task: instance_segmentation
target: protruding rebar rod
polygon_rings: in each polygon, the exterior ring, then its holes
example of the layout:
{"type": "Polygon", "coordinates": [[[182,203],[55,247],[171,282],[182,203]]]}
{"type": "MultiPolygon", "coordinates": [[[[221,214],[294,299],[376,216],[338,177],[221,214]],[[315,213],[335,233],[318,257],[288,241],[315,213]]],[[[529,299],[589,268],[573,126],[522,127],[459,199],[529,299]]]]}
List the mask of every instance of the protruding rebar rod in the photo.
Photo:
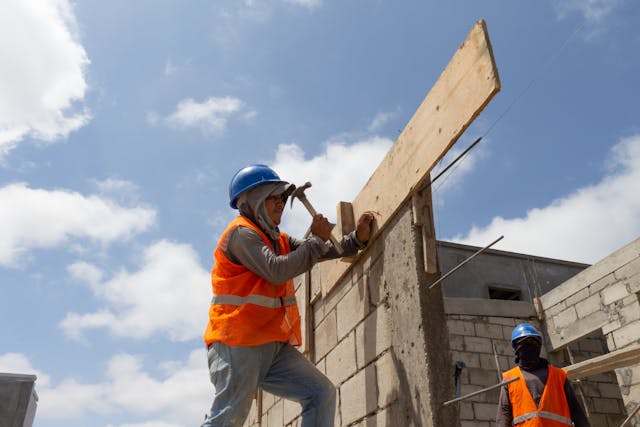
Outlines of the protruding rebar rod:
{"type": "Polygon", "coordinates": [[[640,405],[639,403],[636,407],[625,420],[621,425],[620,427],[626,427],[630,423],[632,419],[640,410],[640,405]]]}
{"type": "Polygon", "coordinates": [[[448,165],[433,178],[427,186],[430,186],[441,176],[454,165],[465,155],[476,145],[482,140],[482,136],[480,137],[479,137],[468,147],[459,155],[448,165]]]}
{"type": "Polygon", "coordinates": [[[517,377],[510,379],[489,387],[473,392],[461,397],[443,403],[443,406],[445,406],[458,401],[464,400],[471,397],[487,392],[494,389],[511,383],[515,381],[520,379],[520,377],[517,377]]]}

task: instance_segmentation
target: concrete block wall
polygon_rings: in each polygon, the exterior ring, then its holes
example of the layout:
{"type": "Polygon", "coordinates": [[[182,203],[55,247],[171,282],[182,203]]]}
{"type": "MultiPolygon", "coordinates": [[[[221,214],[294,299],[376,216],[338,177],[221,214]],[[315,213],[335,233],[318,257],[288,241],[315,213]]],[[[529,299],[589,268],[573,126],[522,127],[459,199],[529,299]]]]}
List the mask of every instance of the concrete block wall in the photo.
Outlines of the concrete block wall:
{"type": "MultiPolygon", "coordinates": [[[[380,427],[415,426],[459,426],[457,411],[452,407],[442,408],[441,403],[454,396],[453,367],[450,356],[442,295],[439,286],[429,292],[428,285],[436,279],[424,273],[421,229],[413,225],[411,206],[405,206],[328,295],[319,296],[322,280],[320,271],[315,267],[310,273],[308,323],[311,343],[306,343],[310,359],[333,381],[337,391],[336,426],[376,426],[380,427]]],[[[263,393],[259,403],[255,400],[251,417],[244,425],[266,427],[299,426],[300,405],[263,393]]]]}
{"type": "MultiPolygon", "coordinates": [[[[640,238],[632,242],[590,267],[541,297],[541,303],[546,321],[546,328],[552,348],[559,349],[597,331],[606,337],[607,349],[611,351],[621,349],[640,342],[640,238]]],[[[622,397],[627,411],[632,411],[640,402],[640,364],[615,370],[622,397]]],[[[640,426],[640,416],[636,416],[631,425],[640,426]]]]}
{"type": "MultiPolygon", "coordinates": [[[[451,351],[453,361],[462,361],[466,365],[461,372],[461,395],[465,395],[496,384],[502,380],[499,376],[495,355],[497,354],[501,373],[514,366],[514,357],[510,342],[511,332],[516,325],[523,322],[530,323],[539,329],[540,325],[532,305],[526,302],[516,301],[491,300],[471,298],[445,298],[445,306],[451,351]]],[[[495,425],[500,388],[461,401],[458,405],[462,427],[489,427],[495,425]]]]}
{"type": "MultiPolygon", "coordinates": [[[[615,372],[606,372],[601,374],[592,376],[573,382],[574,390],[593,426],[612,427],[619,427],[626,418],[624,404],[618,384],[615,372]]],[[[560,350],[552,353],[550,359],[558,366],[565,366],[584,361],[607,353],[606,339],[598,330],[560,350]]]]}
{"type": "MultiPolygon", "coordinates": [[[[509,301],[468,298],[445,298],[445,306],[451,351],[453,361],[463,361],[466,366],[461,372],[461,395],[465,395],[501,382],[498,376],[498,364],[501,373],[515,366],[514,355],[510,342],[512,329],[519,323],[530,323],[545,334],[532,304],[521,301],[509,301]]],[[[581,403],[585,407],[591,424],[600,427],[618,427],[624,418],[623,403],[614,373],[594,376],[573,385],[581,403]]],[[[500,390],[495,389],[462,401],[459,405],[461,423],[463,427],[494,427],[500,390]]],[[[606,345],[604,337],[593,334],[571,345],[572,363],[568,353],[564,350],[548,353],[544,346],[542,356],[548,358],[553,365],[562,367],[604,354],[606,345]]]]}

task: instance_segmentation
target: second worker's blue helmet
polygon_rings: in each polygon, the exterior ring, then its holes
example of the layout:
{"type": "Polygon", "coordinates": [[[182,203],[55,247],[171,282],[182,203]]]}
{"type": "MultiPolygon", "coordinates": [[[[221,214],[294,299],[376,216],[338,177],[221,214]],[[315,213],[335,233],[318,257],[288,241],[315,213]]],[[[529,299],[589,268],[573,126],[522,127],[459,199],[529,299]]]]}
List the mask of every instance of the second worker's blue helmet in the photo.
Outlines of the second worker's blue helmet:
{"type": "Polygon", "coordinates": [[[514,350],[516,347],[516,342],[521,339],[528,337],[532,337],[537,339],[542,344],[542,337],[540,333],[535,327],[529,324],[523,323],[516,326],[513,330],[511,336],[511,344],[514,350]]]}
{"type": "Polygon", "coordinates": [[[281,180],[277,173],[274,170],[267,166],[262,164],[252,164],[241,169],[234,174],[229,185],[229,204],[234,209],[238,209],[237,204],[237,199],[242,193],[259,185],[266,183],[281,183],[288,184],[288,182],[281,180]]]}

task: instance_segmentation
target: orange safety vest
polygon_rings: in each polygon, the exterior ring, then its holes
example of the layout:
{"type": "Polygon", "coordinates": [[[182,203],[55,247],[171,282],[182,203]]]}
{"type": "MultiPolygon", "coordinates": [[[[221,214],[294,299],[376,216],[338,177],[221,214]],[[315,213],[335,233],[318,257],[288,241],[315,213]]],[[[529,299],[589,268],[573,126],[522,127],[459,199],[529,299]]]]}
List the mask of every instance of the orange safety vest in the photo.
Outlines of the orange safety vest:
{"type": "MultiPolygon", "coordinates": [[[[213,296],[209,311],[209,321],[204,334],[204,340],[207,346],[214,342],[219,341],[231,346],[255,346],[270,342],[288,342],[296,346],[302,343],[299,311],[297,305],[293,280],[279,285],[273,284],[251,271],[243,265],[231,262],[220,248],[221,243],[226,241],[228,233],[240,226],[247,227],[257,232],[265,243],[273,250],[273,245],[259,227],[243,216],[238,216],[229,225],[222,235],[214,254],[215,264],[211,272],[213,296]]],[[[278,240],[279,254],[284,255],[291,252],[288,237],[285,233],[281,233],[278,240]]]]}
{"type": "Polygon", "coordinates": [[[538,406],[535,404],[519,366],[503,373],[504,380],[520,377],[519,379],[507,385],[512,409],[513,421],[513,426],[524,427],[564,427],[573,426],[564,389],[564,385],[567,375],[563,369],[554,367],[548,364],[548,377],[538,406]]]}

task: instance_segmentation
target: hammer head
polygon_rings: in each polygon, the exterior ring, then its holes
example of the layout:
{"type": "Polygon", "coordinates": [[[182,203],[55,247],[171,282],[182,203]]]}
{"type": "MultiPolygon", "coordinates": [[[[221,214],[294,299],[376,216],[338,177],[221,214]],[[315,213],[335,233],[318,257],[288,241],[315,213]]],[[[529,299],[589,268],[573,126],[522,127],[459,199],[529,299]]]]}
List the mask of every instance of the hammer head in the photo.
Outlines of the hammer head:
{"type": "Polygon", "coordinates": [[[301,199],[306,197],[304,193],[304,191],[313,185],[309,182],[306,182],[304,185],[296,187],[296,189],[290,194],[291,202],[290,206],[292,206],[295,199],[297,198],[301,199]]]}

